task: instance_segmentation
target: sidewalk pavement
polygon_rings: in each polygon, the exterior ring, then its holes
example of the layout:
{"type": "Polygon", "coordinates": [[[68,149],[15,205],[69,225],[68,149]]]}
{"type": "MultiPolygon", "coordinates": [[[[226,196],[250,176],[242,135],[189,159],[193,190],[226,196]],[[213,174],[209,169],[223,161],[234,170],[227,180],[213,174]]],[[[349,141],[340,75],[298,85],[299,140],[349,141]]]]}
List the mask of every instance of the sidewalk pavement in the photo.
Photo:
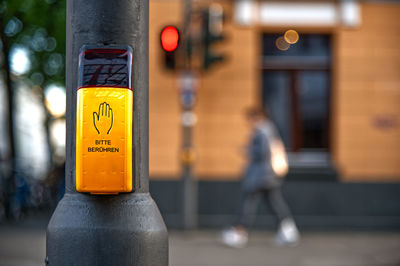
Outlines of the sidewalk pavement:
{"type": "MultiPolygon", "coordinates": [[[[357,232],[303,233],[303,238],[300,246],[289,248],[276,247],[273,243],[273,234],[269,232],[253,232],[250,237],[249,247],[242,249],[234,249],[226,247],[219,243],[219,231],[205,231],[201,230],[186,233],[178,231],[170,231],[170,266],[304,266],[400,266],[400,233],[380,232],[357,232]]],[[[0,266],[43,266],[45,254],[45,230],[41,228],[24,228],[12,226],[1,226],[0,231],[0,266]]]]}

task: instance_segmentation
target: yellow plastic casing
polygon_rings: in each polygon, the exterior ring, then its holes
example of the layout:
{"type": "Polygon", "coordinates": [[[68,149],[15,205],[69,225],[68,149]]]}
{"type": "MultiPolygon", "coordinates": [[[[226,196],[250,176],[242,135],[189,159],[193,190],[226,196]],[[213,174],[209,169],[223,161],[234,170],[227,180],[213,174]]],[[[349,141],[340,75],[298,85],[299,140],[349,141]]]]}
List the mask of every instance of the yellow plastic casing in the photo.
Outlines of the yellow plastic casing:
{"type": "Polygon", "coordinates": [[[80,192],[88,192],[94,194],[116,194],[120,192],[132,192],[132,115],[133,91],[127,88],[93,87],[80,88],[77,92],[77,112],[76,135],[76,190],[80,192]]]}

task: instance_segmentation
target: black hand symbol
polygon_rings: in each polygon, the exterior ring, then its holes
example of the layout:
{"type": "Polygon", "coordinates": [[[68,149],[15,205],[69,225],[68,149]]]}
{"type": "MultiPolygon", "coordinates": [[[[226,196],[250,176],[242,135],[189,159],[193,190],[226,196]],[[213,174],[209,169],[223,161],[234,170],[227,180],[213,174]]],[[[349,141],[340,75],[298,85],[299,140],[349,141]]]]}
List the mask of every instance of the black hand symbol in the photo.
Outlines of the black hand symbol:
{"type": "Polygon", "coordinates": [[[103,133],[107,133],[108,135],[112,128],[113,124],[113,112],[109,104],[105,102],[99,105],[99,109],[98,112],[99,113],[93,112],[93,120],[94,126],[98,134],[103,133]]]}

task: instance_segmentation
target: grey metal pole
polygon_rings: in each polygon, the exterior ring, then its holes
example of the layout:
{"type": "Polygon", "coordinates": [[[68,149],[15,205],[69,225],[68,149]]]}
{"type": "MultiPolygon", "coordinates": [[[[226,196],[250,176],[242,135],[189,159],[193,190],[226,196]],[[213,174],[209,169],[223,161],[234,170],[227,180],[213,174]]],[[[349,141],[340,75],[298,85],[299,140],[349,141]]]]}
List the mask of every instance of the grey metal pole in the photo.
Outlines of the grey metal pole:
{"type": "MultiPolygon", "coordinates": [[[[183,228],[186,230],[192,230],[197,228],[198,220],[198,183],[195,177],[194,170],[194,163],[193,158],[182,162],[182,172],[183,194],[183,228]]],[[[195,77],[192,72],[191,59],[188,53],[188,47],[190,39],[193,0],[182,0],[183,10],[183,52],[184,68],[185,72],[184,75],[188,75],[191,77],[195,77]]],[[[188,156],[193,156],[194,152],[193,141],[193,124],[187,124],[182,126],[182,152],[188,156]]],[[[182,110],[183,113],[189,113],[194,115],[193,110],[193,103],[186,106],[183,103],[182,110]]],[[[183,91],[188,89],[193,92],[195,91],[194,82],[190,83],[191,88],[179,88],[183,91]]],[[[182,87],[187,85],[181,84],[182,87]]]]}
{"type": "Polygon", "coordinates": [[[55,266],[72,265],[86,266],[95,265],[114,265],[163,266],[168,264],[168,233],[162,218],[156,205],[149,193],[148,176],[148,0],[67,0],[67,36],[66,51],[67,123],[66,162],[66,194],[58,205],[48,225],[46,249],[46,264],[55,266]],[[133,184],[136,184],[134,192],[111,196],[77,193],[75,185],[75,155],[76,105],[78,74],[78,58],[80,49],[84,44],[93,45],[130,45],[133,50],[133,72],[132,77],[134,92],[133,115],[134,146],[133,151],[133,184]]]}

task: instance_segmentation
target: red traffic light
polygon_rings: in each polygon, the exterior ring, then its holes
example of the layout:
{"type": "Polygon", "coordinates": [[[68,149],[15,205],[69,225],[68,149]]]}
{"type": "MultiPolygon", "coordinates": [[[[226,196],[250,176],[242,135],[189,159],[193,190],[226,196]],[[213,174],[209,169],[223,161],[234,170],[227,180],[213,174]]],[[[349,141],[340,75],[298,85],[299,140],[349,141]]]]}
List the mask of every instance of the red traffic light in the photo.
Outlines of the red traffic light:
{"type": "Polygon", "coordinates": [[[179,40],[179,33],[177,29],[173,26],[168,26],[164,28],[161,33],[161,44],[163,49],[167,52],[173,52],[177,48],[179,40]]]}

